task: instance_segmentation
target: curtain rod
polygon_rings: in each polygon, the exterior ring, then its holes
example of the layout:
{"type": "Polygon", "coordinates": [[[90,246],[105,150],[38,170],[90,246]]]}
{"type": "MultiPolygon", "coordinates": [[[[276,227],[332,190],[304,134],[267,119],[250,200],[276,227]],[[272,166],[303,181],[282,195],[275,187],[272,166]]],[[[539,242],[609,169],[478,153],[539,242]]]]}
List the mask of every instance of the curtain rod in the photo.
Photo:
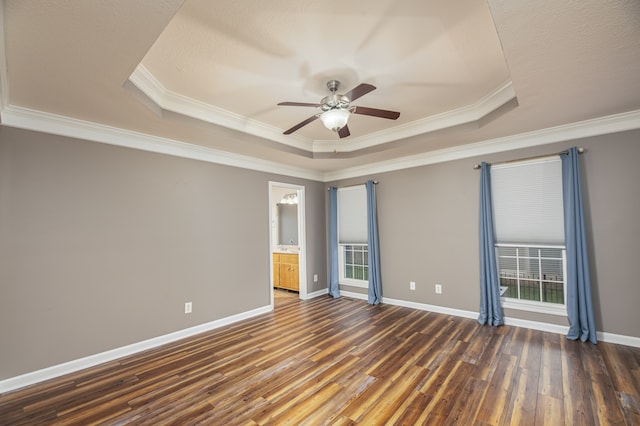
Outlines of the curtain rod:
{"type": "MultiPolygon", "coordinates": [[[[362,183],[347,185],[339,188],[347,188],[357,186],[364,185],[367,183],[365,182],[363,183],[362,183]]],[[[377,179],[372,182],[377,185],[378,183],[377,179]]],[[[326,189],[329,190],[330,190],[331,187],[330,187],[326,189]]]]}
{"type": "MultiPolygon", "coordinates": [[[[489,163],[489,165],[499,165],[517,162],[530,160],[539,159],[550,157],[557,155],[566,155],[570,152],[567,149],[556,154],[550,154],[534,156],[523,158],[510,160],[494,163],[493,164],[489,163]]],[[[579,154],[583,154],[585,150],[581,147],[577,149],[579,154]]],[[[472,167],[475,169],[481,169],[481,164],[476,164],[472,167]]]]}

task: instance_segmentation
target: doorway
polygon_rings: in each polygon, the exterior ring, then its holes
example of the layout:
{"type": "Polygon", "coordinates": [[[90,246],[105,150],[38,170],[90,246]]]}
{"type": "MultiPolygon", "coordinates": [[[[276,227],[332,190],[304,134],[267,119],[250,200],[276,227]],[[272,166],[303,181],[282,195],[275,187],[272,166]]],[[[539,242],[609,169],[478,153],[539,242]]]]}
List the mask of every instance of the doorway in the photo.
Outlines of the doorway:
{"type": "Polygon", "coordinates": [[[287,256],[289,258],[297,254],[298,267],[297,271],[298,291],[297,298],[306,300],[307,294],[306,263],[305,200],[305,186],[269,181],[269,240],[270,248],[269,252],[270,274],[270,303],[274,308],[274,280],[277,272],[274,268],[274,254],[287,256]]]}

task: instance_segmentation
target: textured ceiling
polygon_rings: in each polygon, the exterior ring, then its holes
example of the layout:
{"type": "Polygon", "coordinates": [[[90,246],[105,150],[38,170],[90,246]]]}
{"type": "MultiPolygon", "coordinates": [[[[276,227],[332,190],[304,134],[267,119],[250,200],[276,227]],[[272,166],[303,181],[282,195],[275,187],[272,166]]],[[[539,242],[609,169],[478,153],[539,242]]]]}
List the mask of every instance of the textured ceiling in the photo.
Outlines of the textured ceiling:
{"type": "Polygon", "coordinates": [[[520,2],[497,0],[364,1],[224,0],[140,0],[80,1],[4,0],[4,69],[2,73],[3,124],[30,127],[12,117],[16,110],[50,114],[139,133],[278,164],[325,173],[409,157],[640,110],[640,2],[633,0],[542,1],[520,2]],[[352,114],[349,121],[351,136],[342,140],[316,120],[288,137],[281,132],[318,112],[310,107],[275,106],[282,101],[317,103],[328,93],[325,84],[330,78],[342,81],[341,93],[365,81],[378,87],[353,104],[401,112],[397,121],[352,114]]]}

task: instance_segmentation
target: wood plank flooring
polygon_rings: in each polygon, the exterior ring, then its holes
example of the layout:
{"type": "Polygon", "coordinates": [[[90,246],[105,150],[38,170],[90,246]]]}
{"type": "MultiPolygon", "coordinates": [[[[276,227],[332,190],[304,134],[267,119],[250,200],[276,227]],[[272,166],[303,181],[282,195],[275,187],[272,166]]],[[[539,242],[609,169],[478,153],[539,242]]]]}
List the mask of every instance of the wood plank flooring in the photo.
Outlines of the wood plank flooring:
{"type": "Polygon", "coordinates": [[[30,387],[0,395],[0,425],[37,425],[42,424],[173,425],[355,425],[449,425],[640,425],[640,349],[605,343],[594,345],[566,340],[564,336],[508,326],[497,327],[479,326],[476,321],[388,305],[368,306],[365,301],[324,297],[302,302],[296,296],[278,292],[276,311],[188,339],[30,387]]]}

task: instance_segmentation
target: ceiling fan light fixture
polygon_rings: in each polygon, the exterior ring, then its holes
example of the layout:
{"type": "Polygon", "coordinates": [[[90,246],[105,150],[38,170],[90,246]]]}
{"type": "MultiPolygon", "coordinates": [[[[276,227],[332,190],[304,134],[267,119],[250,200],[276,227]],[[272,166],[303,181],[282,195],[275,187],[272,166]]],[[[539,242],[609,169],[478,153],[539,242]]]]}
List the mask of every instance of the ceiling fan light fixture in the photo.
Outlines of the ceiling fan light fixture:
{"type": "Polygon", "coordinates": [[[326,84],[331,94],[323,98],[319,103],[297,102],[281,102],[277,104],[280,106],[291,106],[314,107],[322,110],[283,132],[283,134],[287,135],[292,133],[314,121],[320,119],[325,127],[330,130],[335,131],[341,139],[350,136],[350,132],[347,123],[351,113],[394,120],[400,116],[399,112],[367,107],[356,106],[352,106],[351,102],[359,98],[376,89],[376,87],[367,83],[361,83],[345,94],[338,94],[337,91],[340,84],[337,80],[331,80],[326,84]]]}
{"type": "Polygon", "coordinates": [[[346,109],[331,109],[324,112],[320,117],[321,120],[326,128],[337,132],[346,125],[349,117],[349,111],[346,109]]]}

